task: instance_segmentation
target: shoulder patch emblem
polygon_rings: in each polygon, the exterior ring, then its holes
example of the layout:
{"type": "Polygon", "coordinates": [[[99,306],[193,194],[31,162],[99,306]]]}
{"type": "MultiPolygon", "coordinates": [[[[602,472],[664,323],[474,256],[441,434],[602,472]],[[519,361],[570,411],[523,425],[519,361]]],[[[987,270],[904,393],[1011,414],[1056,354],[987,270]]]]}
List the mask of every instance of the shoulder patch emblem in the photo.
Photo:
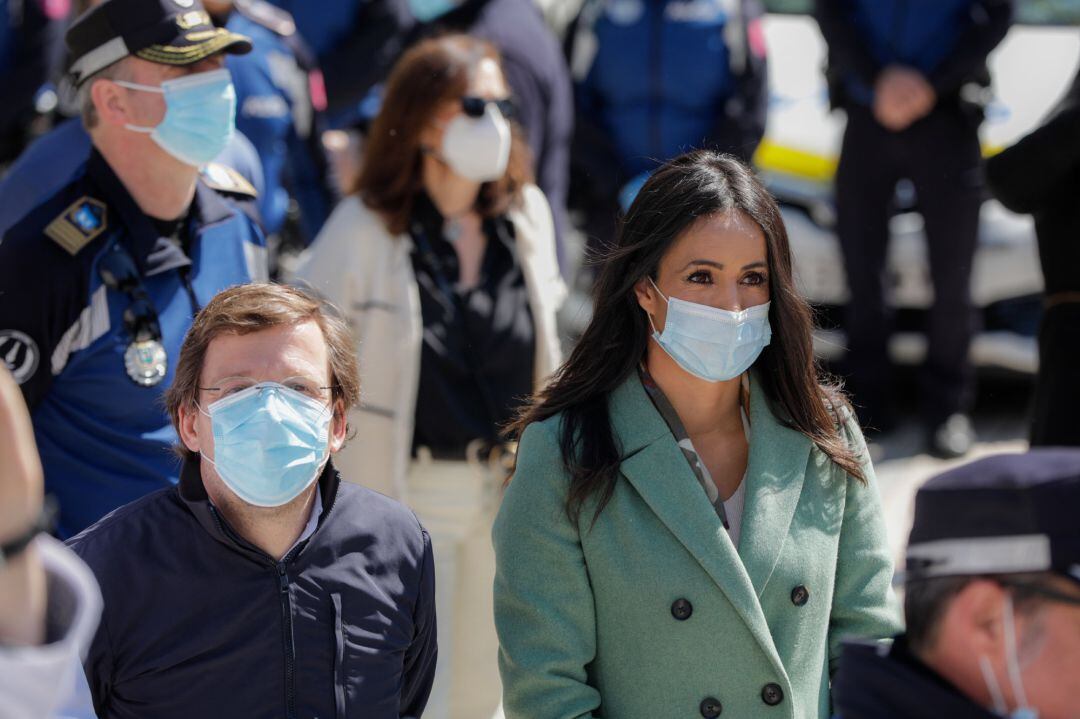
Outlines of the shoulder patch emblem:
{"type": "Polygon", "coordinates": [[[101,234],[107,228],[107,207],[103,202],[85,195],[71,205],[45,228],[45,234],[72,255],[76,254],[85,246],[101,234]]]}
{"type": "Polygon", "coordinates": [[[217,191],[254,198],[258,195],[257,191],[251,183],[241,174],[229,166],[218,163],[208,163],[201,171],[201,176],[206,185],[217,191]]]}
{"type": "Polygon", "coordinates": [[[0,330],[0,364],[5,365],[12,373],[17,384],[23,384],[34,375],[38,367],[40,356],[36,343],[27,334],[14,330],[0,330]]]}

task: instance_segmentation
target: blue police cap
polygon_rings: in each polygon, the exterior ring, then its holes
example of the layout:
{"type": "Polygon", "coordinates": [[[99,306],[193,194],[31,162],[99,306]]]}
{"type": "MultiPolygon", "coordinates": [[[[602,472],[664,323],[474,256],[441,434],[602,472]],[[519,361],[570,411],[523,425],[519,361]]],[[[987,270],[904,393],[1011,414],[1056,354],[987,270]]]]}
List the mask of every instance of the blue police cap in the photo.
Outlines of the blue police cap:
{"type": "Polygon", "coordinates": [[[221,51],[237,54],[249,52],[252,46],[249,38],[215,26],[199,0],[107,0],[80,16],[67,31],[65,38],[71,57],[71,73],[76,86],[95,73],[130,55],[153,62],[172,65],[190,65],[221,51]]]}
{"type": "Polygon", "coordinates": [[[1080,449],[1042,448],[1023,453],[991,456],[950,470],[929,480],[916,494],[914,521],[907,550],[906,580],[940,576],[987,575],[1033,572],[1056,572],[1080,583],[1080,449]]]}

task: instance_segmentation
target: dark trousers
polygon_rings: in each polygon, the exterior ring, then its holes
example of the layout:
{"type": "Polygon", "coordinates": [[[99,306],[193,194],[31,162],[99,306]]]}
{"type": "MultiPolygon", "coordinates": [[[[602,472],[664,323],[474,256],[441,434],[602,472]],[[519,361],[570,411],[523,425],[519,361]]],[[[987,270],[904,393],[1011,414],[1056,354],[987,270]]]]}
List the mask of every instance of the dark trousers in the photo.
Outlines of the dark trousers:
{"type": "Polygon", "coordinates": [[[1080,369],[1080,303],[1070,303],[1050,307],[1044,314],[1039,333],[1039,367],[1034,395],[1031,440],[1032,446],[1080,446],[1080,369]]]}
{"type": "Polygon", "coordinates": [[[924,220],[934,303],[926,317],[927,357],[919,379],[922,420],[933,426],[957,411],[967,411],[972,400],[974,377],[968,356],[975,320],[970,298],[970,277],[976,244],[982,188],[981,155],[976,122],[956,106],[941,106],[902,132],[893,133],[880,126],[866,107],[850,108],[836,180],[838,231],[851,296],[844,315],[848,342],[848,385],[865,426],[883,428],[891,422],[891,369],[886,347],[892,326],[884,292],[889,220],[896,184],[902,178],[910,179],[916,190],[918,208],[924,220]]]}

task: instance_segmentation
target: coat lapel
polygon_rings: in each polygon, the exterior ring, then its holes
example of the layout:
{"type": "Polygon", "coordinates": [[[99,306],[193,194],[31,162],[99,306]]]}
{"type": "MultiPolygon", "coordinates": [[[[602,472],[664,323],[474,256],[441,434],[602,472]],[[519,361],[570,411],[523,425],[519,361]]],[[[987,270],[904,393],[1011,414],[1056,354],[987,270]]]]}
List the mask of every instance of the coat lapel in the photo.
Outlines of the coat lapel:
{"type": "Polygon", "coordinates": [[[624,458],[621,464],[621,472],[657,517],[699,563],[728,598],[767,653],[776,654],[769,629],[751,581],[735,548],[702,490],[670,431],[648,397],[635,373],[612,394],[610,410],[612,424],[621,445],[624,458]]]}
{"type": "Polygon", "coordinates": [[[753,381],[750,394],[750,415],[751,429],[746,493],[739,553],[757,596],[761,595],[776,565],[788,534],[801,494],[812,443],[805,435],[782,424],[770,409],[760,385],[753,381]]]}

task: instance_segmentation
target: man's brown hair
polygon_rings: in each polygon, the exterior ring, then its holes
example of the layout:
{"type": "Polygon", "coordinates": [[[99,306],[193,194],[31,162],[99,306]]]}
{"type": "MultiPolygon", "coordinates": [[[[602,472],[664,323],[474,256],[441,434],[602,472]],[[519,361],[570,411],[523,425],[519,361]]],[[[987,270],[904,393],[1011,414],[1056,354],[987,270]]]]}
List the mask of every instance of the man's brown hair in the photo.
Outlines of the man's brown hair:
{"type": "MultiPolygon", "coordinates": [[[[208,347],[215,338],[224,334],[244,335],[283,325],[293,325],[312,320],[317,323],[326,342],[328,352],[332,405],[341,401],[346,412],[359,403],[359,378],[358,363],[353,336],[335,308],[309,293],[294,287],[265,283],[233,286],[217,294],[197,315],[183,342],[173,382],[164,398],[174,427],[179,435],[179,411],[181,407],[196,408],[201,374],[208,347]]],[[[187,459],[197,458],[197,454],[181,446],[181,454],[187,459]]]]}
{"type": "MultiPolygon", "coordinates": [[[[422,187],[422,152],[420,135],[444,102],[458,100],[465,95],[471,78],[482,60],[491,59],[502,65],[497,51],[491,44],[463,35],[448,35],[421,42],[402,56],[389,77],[381,109],[374,121],[364,148],[363,168],[352,190],[368,207],[381,214],[392,235],[407,231],[414,197],[422,187]]],[[[512,123],[512,139],[509,162],[502,179],[482,184],[475,209],[483,217],[499,216],[520,199],[523,186],[533,181],[531,153],[521,138],[516,123],[512,123]]]]}

